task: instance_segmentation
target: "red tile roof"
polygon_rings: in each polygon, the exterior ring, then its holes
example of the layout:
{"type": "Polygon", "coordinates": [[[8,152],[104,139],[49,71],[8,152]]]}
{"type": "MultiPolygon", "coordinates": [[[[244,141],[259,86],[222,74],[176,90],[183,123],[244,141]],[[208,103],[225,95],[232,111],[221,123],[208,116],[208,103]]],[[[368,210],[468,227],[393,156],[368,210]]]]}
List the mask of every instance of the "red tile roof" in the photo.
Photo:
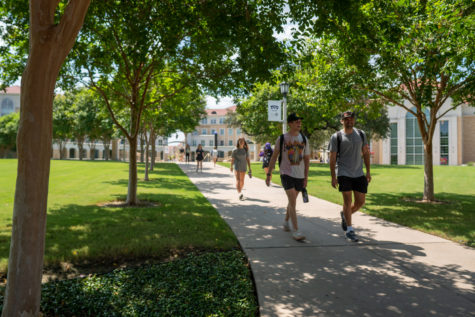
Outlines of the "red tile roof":
{"type": "MultiPolygon", "coordinates": [[[[5,89],[7,94],[20,94],[21,87],[19,86],[10,86],[12,87],[8,87],[5,89]]],[[[0,94],[1,94],[5,93],[5,91],[1,90],[0,89],[0,94]]]]}
{"type": "Polygon", "coordinates": [[[222,109],[206,109],[207,114],[208,116],[212,115],[221,116],[226,115],[229,111],[233,112],[236,110],[236,106],[232,106],[222,109]],[[214,112],[216,113],[213,113],[214,112]]]}

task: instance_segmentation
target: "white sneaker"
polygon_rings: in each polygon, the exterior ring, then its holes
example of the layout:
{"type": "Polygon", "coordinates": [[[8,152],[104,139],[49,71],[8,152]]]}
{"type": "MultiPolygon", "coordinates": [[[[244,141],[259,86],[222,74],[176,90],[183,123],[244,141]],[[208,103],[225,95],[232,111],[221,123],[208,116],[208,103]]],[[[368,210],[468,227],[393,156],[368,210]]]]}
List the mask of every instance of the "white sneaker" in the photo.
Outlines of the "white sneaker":
{"type": "Polygon", "coordinates": [[[298,241],[304,240],[306,237],[299,231],[294,231],[293,234],[293,239],[297,240],[298,241]]]}
{"type": "Polygon", "coordinates": [[[287,232],[288,232],[292,231],[290,229],[289,221],[284,221],[283,226],[283,230],[287,232]]]}

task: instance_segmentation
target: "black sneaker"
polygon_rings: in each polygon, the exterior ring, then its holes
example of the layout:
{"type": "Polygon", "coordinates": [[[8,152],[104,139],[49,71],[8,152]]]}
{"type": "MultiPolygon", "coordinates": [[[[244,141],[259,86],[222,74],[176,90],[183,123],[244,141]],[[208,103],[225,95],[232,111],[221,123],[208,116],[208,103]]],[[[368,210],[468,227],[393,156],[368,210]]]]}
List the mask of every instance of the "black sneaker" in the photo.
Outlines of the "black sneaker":
{"type": "Polygon", "coordinates": [[[347,230],[347,224],[344,216],[344,212],[342,210],[340,213],[342,221],[341,220],[341,224],[342,230],[346,232],[347,230]]]}
{"type": "Polygon", "coordinates": [[[348,231],[350,232],[346,232],[346,234],[345,234],[347,239],[351,240],[353,242],[358,242],[359,240],[356,235],[354,231],[348,231]]]}

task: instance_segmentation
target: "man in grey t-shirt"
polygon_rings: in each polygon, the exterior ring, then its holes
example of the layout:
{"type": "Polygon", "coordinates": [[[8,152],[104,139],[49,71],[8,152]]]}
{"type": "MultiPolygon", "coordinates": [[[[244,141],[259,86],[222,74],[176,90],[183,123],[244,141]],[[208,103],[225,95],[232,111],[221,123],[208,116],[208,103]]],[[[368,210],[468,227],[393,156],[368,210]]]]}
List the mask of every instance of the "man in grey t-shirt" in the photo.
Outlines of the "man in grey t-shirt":
{"type": "Polygon", "coordinates": [[[346,111],[342,114],[341,121],[344,129],[332,135],[329,146],[330,156],[330,167],[333,187],[339,186],[339,191],[342,192],[343,200],[343,210],[341,213],[342,222],[341,224],[347,238],[354,242],[359,241],[352,226],[352,214],[360,209],[364,204],[368,185],[371,180],[370,169],[370,152],[365,133],[354,128],[355,120],[355,113],[350,111],[346,111]],[[366,169],[366,176],[363,172],[363,158],[366,169]],[[354,194],[354,205],[351,199],[354,194]]]}

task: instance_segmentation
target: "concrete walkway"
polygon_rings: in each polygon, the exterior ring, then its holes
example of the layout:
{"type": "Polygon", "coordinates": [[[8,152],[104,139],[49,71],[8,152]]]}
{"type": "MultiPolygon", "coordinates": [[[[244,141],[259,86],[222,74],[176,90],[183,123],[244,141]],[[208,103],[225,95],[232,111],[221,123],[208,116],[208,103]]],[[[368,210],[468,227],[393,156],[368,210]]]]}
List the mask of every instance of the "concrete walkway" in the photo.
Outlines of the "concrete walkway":
{"type": "Polygon", "coordinates": [[[204,163],[203,173],[195,173],[195,164],[179,164],[190,179],[217,210],[235,233],[249,259],[256,283],[261,316],[475,316],[475,250],[440,238],[357,212],[353,221],[360,238],[360,243],[351,243],[344,238],[339,216],[340,206],[311,196],[309,203],[304,204],[299,195],[297,205],[300,230],[308,237],[303,243],[294,241],[289,233],[281,230],[287,201],[283,188],[274,184],[267,188],[263,180],[246,177],[244,188],[245,201],[239,201],[235,187],[234,177],[227,168],[217,166],[213,168],[212,163],[204,163]]]}

